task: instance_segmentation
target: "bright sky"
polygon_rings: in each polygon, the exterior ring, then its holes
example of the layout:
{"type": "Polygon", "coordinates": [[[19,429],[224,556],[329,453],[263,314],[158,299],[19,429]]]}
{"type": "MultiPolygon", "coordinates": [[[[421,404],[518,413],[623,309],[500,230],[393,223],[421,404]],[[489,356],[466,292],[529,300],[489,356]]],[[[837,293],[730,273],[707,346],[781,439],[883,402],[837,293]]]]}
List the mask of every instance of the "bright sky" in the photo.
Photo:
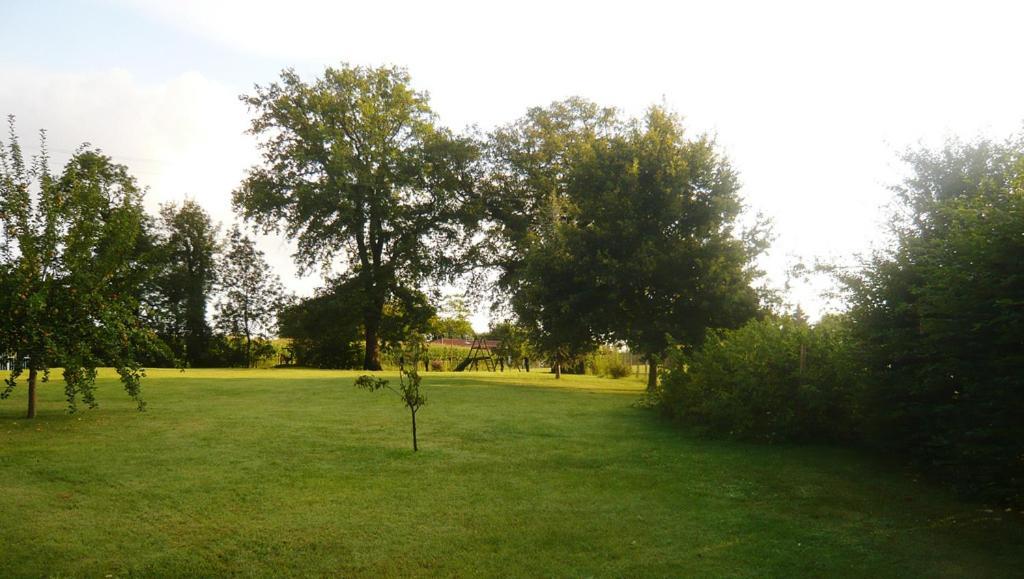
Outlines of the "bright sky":
{"type": "MultiPolygon", "coordinates": [[[[56,167],[81,141],[89,141],[126,165],[149,190],[148,205],[193,197],[225,225],[233,221],[229,195],[257,156],[252,138],[244,134],[249,116],[237,95],[277,79],[280,69],[293,66],[308,80],[338,62],[408,66],[416,88],[429,91],[442,122],[456,129],[475,123],[484,129],[519,118],[527,108],[576,94],[636,115],[650,104],[664,102],[682,114],[694,132],[712,132],[741,174],[748,206],[774,219],[777,241],[765,264],[777,284],[795,258],[847,257],[880,241],[887,190],[900,176],[897,152],[920,141],[934,145],[951,134],[1005,136],[1021,129],[1024,118],[1024,75],[1022,71],[1024,2],[656,2],[646,1],[390,2],[138,0],[74,1],[0,0],[0,115],[16,114],[23,145],[34,147],[36,130],[47,128],[56,167]]],[[[317,276],[298,278],[284,241],[267,237],[260,241],[285,283],[302,295],[321,284],[317,276]]],[[[814,315],[825,305],[805,286],[792,297],[814,315]]],[[[479,314],[473,322],[481,330],[487,319],[479,314]]]]}

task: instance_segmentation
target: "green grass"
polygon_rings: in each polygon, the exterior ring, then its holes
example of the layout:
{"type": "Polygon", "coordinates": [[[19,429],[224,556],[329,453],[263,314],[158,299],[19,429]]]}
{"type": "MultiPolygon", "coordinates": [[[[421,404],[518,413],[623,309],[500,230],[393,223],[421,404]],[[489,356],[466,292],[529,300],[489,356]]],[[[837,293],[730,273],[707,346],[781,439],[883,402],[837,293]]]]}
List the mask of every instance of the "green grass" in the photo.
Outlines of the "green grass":
{"type": "Polygon", "coordinates": [[[356,390],[351,384],[357,372],[286,370],[153,371],[143,386],[150,410],[140,415],[106,372],[98,394],[101,409],[66,415],[59,383],[43,385],[39,418],[24,420],[24,386],[0,406],[0,576],[89,576],[334,575],[374,577],[420,575],[492,576],[995,577],[1019,576],[1024,565],[1024,523],[1018,513],[989,512],[852,451],[818,447],[749,445],[696,438],[632,405],[641,390],[639,381],[566,376],[558,383],[548,374],[426,374],[428,404],[420,413],[421,453],[411,453],[407,412],[394,395],[356,390]]]}

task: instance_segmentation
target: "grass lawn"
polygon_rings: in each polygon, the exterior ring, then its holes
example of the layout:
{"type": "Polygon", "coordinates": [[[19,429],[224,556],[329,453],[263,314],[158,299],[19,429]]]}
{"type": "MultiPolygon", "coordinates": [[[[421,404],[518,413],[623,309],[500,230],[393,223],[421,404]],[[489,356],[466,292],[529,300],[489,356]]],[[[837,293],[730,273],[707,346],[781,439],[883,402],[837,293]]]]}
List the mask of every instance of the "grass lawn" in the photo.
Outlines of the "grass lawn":
{"type": "Polygon", "coordinates": [[[42,386],[39,418],[24,420],[24,385],[0,405],[0,577],[39,576],[215,575],[478,576],[1009,577],[1024,574],[1024,518],[955,500],[950,495],[856,452],[819,447],[749,445],[696,438],[632,405],[642,387],[638,381],[566,376],[558,383],[548,374],[425,374],[426,405],[419,415],[421,452],[412,454],[407,411],[392,393],[357,391],[351,384],[357,372],[286,370],[153,370],[143,386],[149,411],[139,414],[108,372],[98,393],[101,409],[66,415],[59,381],[42,386]]]}

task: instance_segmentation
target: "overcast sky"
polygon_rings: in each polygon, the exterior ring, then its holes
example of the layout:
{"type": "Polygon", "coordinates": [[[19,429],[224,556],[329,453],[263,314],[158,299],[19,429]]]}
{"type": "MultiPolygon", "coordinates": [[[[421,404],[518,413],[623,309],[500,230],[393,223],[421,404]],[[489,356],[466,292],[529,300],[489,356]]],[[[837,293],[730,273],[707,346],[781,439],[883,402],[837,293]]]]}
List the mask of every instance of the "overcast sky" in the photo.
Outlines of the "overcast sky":
{"type": "MultiPolygon", "coordinates": [[[[1003,137],[1021,129],[1024,116],[1023,3],[1017,2],[595,2],[440,2],[82,1],[0,0],[0,114],[16,114],[23,144],[32,149],[37,129],[47,128],[55,166],[85,140],[127,165],[148,190],[148,206],[193,197],[224,225],[233,221],[229,195],[257,158],[253,138],[244,134],[249,116],[238,95],[277,78],[282,68],[293,67],[309,80],[336,63],[405,65],[418,89],[427,90],[443,123],[456,129],[475,123],[485,130],[521,116],[527,108],[576,94],[634,115],[661,101],[682,114],[692,132],[711,132],[741,174],[747,205],[773,219],[778,240],[765,263],[778,283],[787,264],[798,258],[846,257],[879,243],[888,188],[900,175],[898,152],[920,141],[932,145],[953,134],[1003,137]]],[[[285,241],[260,239],[278,274],[295,291],[306,295],[321,283],[317,276],[298,278],[285,241]]],[[[805,288],[793,297],[814,313],[822,304],[805,288]]]]}

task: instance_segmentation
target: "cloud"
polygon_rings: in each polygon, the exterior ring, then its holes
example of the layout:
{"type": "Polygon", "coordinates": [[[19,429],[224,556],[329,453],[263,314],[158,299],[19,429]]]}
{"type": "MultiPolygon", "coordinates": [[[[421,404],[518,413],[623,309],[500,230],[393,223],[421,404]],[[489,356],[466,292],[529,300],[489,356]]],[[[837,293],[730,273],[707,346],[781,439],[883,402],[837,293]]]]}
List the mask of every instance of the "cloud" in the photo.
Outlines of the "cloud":
{"type": "MultiPolygon", "coordinates": [[[[141,185],[147,188],[146,207],[153,213],[161,203],[195,199],[217,220],[227,225],[235,220],[230,203],[230,193],[239,184],[247,168],[259,160],[252,137],[244,134],[248,124],[248,113],[234,91],[196,72],[188,72],[158,83],[142,83],[123,69],[81,74],[56,73],[29,68],[1,68],[0,75],[7,81],[0,86],[0,114],[15,114],[21,142],[30,153],[38,150],[37,130],[46,128],[53,169],[59,169],[78,145],[87,141],[129,168],[141,185]]],[[[307,294],[316,283],[315,279],[295,279],[290,246],[278,238],[264,237],[259,240],[273,267],[296,291],[307,294]]]]}

